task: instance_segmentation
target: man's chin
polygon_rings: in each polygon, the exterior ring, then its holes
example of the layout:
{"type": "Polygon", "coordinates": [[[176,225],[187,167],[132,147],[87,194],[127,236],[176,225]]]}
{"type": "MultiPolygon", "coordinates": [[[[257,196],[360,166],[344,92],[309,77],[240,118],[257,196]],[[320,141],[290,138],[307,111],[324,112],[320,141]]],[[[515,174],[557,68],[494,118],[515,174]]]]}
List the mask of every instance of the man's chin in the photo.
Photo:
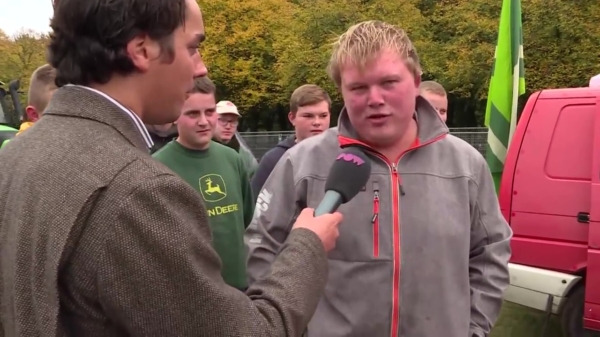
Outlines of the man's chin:
{"type": "Polygon", "coordinates": [[[210,140],[202,139],[201,140],[197,140],[195,145],[197,149],[207,149],[210,144],[210,140]]]}

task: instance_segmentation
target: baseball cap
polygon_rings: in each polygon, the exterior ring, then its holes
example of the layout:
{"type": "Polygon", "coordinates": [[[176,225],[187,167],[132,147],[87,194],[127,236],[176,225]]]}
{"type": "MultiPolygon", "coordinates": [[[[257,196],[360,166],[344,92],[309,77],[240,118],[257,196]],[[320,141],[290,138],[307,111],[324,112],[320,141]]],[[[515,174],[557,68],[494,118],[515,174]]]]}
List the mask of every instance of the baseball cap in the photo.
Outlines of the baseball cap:
{"type": "Polygon", "coordinates": [[[234,114],[241,117],[240,113],[239,113],[237,108],[232,102],[228,101],[219,101],[216,106],[216,110],[217,114],[234,114]]]}

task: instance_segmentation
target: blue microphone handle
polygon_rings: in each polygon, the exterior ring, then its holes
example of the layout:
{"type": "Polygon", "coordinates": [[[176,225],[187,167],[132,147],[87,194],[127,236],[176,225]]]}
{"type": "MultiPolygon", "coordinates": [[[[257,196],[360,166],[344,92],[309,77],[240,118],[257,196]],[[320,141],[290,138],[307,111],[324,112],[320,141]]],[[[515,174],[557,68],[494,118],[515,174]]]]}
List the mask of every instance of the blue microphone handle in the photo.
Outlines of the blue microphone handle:
{"type": "Polygon", "coordinates": [[[318,216],[335,212],[339,207],[342,203],[342,197],[337,191],[327,190],[322,200],[316,209],[314,213],[315,217],[318,216]]]}

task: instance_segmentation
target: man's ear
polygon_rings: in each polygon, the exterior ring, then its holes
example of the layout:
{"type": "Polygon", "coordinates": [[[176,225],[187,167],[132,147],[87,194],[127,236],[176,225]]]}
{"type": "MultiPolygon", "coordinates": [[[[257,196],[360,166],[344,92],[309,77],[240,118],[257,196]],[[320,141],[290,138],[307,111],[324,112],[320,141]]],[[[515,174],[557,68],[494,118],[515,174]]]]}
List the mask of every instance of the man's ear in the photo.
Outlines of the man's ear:
{"type": "Polygon", "coordinates": [[[415,82],[414,80],[416,88],[419,88],[420,85],[422,80],[421,77],[422,76],[416,76],[415,78],[415,82]]]}
{"type": "Polygon", "coordinates": [[[127,43],[126,48],[127,53],[130,58],[132,62],[139,71],[143,72],[147,72],[153,59],[157,59],[160,55],[161,50],[160,46],[157,41],[150,39],[147,35],[143,34],[139,34],[127,43]]]}
{"type": "Polygon", "coordinates": [[[26,107],[25,111],[27,119],[27,121],[32,122],[36,122],[39,118],[39,114],[35,107],[34,107],[30,105],[26,107]]]}
{"type": "Polygon", "coordinates": [[[288,118],[290,122],[293,125],[291,126],[295,126],[295,114],[290,111],[288,114],[288,118]]]}

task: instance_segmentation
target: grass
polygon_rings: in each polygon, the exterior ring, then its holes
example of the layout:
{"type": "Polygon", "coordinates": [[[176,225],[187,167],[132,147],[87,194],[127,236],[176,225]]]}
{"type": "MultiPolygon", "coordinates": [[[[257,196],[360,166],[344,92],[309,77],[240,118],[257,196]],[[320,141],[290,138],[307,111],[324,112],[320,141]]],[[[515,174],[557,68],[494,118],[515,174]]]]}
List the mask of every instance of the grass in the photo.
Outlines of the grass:
{"type": "Polygon", "coordinates": [[[490,337],[563,337],[558,319],[555,315],[551,317],[546,330],[545,336],[542,336],[544,321],[545,323],[545,313],[532,309],[527,308],[513,303],[504,302],[500,317],[491,333],[490,337]]]}

